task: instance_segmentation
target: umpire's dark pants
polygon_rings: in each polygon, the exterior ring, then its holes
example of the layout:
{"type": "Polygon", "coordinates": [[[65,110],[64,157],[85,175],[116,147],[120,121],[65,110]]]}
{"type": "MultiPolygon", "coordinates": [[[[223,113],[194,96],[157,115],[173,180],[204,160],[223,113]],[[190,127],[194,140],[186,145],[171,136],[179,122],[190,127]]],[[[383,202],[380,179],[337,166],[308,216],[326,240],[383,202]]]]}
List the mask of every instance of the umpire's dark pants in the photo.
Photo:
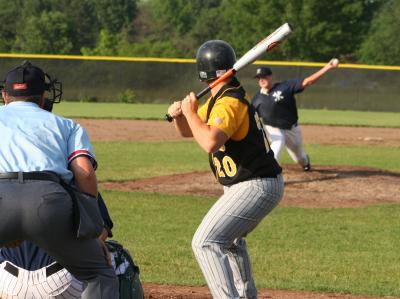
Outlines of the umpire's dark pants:
{"type": "Polygon", "coordinates": [[[84,298],[97,299],[101,298],[108,299],[119,298],[118,283],[114,269],[107,264],[102,248],[97,239],[78,240],[73,231],[73,210],[71,198],[62,186],[55,182],[27,180],[19,182],[18,180],[0,180],[0,247],[14,240],[29,240],[45,250],[79,280],[87,282],[88,286],[84,298]]]}

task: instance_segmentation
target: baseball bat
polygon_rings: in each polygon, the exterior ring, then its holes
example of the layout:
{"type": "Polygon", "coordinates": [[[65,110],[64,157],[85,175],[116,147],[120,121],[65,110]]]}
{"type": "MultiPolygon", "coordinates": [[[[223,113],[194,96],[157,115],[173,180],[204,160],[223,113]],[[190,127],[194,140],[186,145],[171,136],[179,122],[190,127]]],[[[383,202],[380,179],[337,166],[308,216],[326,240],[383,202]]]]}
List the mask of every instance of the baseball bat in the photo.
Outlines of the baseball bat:
{"type": "MultiPolygon", "coordinates": [[[[265,52],[268,52],[278,45],[282,41],[291,33],[293,32],[293,27],[289,23],[285,23],[277,29],[272,33],[262,40],[246,53],[238,60],[236,62],[231,69],[208,85],[208,86],[198,93],[196,94],[197,100],[206,94],[210,91],[210,90],[221,82],[230,77],[243,68],[256,60],[260,56],[265,52]]],[[[171,123],[174,119],[168,114],[166,114],[165,119],[171,123]]]]}

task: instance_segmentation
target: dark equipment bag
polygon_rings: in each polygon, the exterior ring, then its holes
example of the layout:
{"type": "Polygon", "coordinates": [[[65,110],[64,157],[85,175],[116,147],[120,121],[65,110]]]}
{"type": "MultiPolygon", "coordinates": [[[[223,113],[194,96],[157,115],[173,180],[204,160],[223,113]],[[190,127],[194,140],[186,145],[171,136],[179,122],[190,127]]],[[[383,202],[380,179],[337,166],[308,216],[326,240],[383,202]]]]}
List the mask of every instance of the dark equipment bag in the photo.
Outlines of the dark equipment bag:
{"type": "Polygon", "coordinates": [[[144,295],[142,286],[139,275],[140,273],[139,267],[135,264],[129,252],[120,244],[114,240],[106,240],[105,243],[115,263],[115,268],[117,276],[119,280],[120,299],[144,299],[144,295]]]}

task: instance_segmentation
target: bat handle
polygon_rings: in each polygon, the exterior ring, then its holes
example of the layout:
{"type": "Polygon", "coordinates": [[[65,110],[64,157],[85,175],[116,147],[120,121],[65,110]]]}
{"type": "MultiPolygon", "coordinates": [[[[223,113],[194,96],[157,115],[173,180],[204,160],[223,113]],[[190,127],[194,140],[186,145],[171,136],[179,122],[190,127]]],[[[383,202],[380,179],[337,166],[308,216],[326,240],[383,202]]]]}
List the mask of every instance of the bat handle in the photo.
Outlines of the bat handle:
{"type": "Polygon", "coordinates": [[[171,115],[167,114],[165,116],[165,120],[169,122],[172,122],[173,121],[173,117],[171,115]]]}
{"type": "MultiPolygon", "coordinates": [[[[208,85],[207,87],[203,89],[203,90],[196,94],[196,98],[199,99],[209,92],[211,88],[208,85]]],[[[165,116],[165,120],[169,122],[172,122],[173,121],[173,117],[171,115],[167,114],[165,116]]]]}
{"type": "Polygon", "coordinates": [[[199,99],[209,92],[211,89],[210,85],[209,87],[208,85],[207,87],[203,89],[203,90],[196,94],[196,98],[199,99]]]}

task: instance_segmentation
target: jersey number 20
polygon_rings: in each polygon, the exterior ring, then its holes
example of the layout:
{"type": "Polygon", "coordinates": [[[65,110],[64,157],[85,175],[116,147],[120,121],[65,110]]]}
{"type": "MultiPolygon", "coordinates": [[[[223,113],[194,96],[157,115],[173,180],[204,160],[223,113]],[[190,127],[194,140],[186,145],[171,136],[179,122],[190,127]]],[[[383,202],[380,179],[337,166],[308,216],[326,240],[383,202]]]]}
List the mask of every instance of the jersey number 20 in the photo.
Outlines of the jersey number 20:
{"type": "Polygon", "coordinates": [[[220,177],[224,177],[228,176],[229,177],[233,177],[235,176],[237,172],[237,168],[236,164],[231,157],[225,155],[222,159],[222,164],[217,157],[213,157],[213,162],[216,168],[216,172],[219,178],[220,177]]]}

